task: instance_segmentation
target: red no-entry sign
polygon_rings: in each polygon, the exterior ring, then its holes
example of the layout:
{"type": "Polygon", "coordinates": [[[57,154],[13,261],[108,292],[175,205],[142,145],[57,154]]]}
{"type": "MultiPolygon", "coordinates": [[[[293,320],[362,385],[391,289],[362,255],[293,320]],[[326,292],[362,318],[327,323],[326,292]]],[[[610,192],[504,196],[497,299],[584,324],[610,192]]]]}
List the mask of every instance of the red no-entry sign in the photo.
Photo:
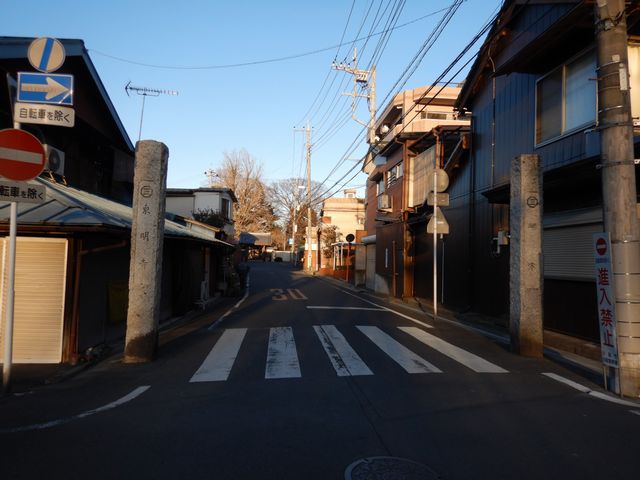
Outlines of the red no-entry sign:
{"type": "Polygon", "coordinates": [[[607,243],[605,239],[603,238],[598,238],[596,241],[596,252],[600,255],[604,255],[607,251],[607,243]]]}
{"type": "Polygon", "coordinates": [[[20,181],[30,180],[38,176],[44,168],[45,164],[45,156],[44,147],[35,136],[25,131],[16,129],[5,129],[0,131],[0,176],[4,177],[11,180],[20,181]]]}

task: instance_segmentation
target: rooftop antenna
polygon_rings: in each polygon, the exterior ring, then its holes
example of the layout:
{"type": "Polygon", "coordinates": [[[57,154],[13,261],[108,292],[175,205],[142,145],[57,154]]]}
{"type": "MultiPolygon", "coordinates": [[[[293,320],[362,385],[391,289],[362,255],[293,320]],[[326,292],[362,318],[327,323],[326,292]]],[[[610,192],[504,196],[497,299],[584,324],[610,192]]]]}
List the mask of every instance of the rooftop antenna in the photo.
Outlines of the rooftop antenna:
{"type": "Polygon", "coordinates": [[[139,131],[138,141],[140,141],[143,121],[145,102],[147,96],[159,96],[163,94],[166,95],[177,96],[179,92],[175,90],[156,89],[145,87],[140,87],[132,86],[130,80],[125,87],[125,90],[128,96],[130,91],[132,91],[143,97],[142,102],[142,107],[139,131]]]}

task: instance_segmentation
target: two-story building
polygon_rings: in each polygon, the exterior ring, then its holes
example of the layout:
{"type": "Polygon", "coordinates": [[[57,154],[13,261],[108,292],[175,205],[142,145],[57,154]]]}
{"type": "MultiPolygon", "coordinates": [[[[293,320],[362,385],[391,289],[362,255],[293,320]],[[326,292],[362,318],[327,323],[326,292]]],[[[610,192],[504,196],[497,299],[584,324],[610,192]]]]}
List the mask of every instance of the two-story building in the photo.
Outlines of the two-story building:
{"type": "Polygon", "coordinates": [[[421,256],[420,242],[427,218],[424,211],[428,190],[428,172],[434,162],[458,144],[462,133],[468,129],[468,120],[458,120],[452,107],[460,91],[460,87],[440,86],[435,85],[408,90],[397,94],[382,111],[376,120],[374,144],[370,146],[373,152],[364,163],[363,171],[368,174],[366,197],[365,228],[368,234],[363,240],[366,246],[366,287],[378,292],[391,294],[396,297],[413,297],[415,287],[424,285],[422,269],[418,261],[421,256]],[[432,147],[430,154],[421,154],[432,147]]]}
{"type": "MultiPolygon", "coordinates": [[[[364,198],[357,197],[357,189],[345,189],[343,193],[343,197],[333,197],[323,200],[320,214],[322,225],[322,229],[335,227],[335,244],[341,244],[346,242],[347,235],[352,234],[356,240],[359,232],[364,231],[364,223],[365,213],[364,198]]],[[[334,258],[336,254],[330,247],[330,245],[325,245],[321,234],[321,240],[320,251],[322,252],[321,259],[321,268],[330,267],[334,264],[334,258]],[[325,252],[332,251],[332,256],[326,256],[325,252]]]]}
{"type": "Polygon", "coordinates": [[[166,196],[166,211],[187,218],[204,220],[215,216],[218,224],[213,226],[220,228],[222,234],[221,239],[232,240],[235,236],[235,232],[233,216],[233,204],[238,202],[233,190],[225,187],[209,187],[207,188],[188,189],[182,188],[168,188],[166,196]]]}
{"type": "MultiPolygon", "coordinates": [[[[53,363],[78,361],[104,346],[123,341],[126,324],[132,215],[131,205],[134,168],[134,147],[81,40],[61,40],[66,53],[64,62],[57,72],[74,77],[73,104],[75,123],[74,127],[37,123],[40,114],[37,107],[30,107],[24,118],[18,116],[20,128],[33,134],[46,147],[48,162],[43,173],[30,183],[44,187],[46,196],[40,204],[18,202],[13,357],[14,363],[53,363]]],[[[166,321],[193,308],[203,295],[203,285],[214,290],[223,255],[233,250],[232,246],[216,238],[212,230],[166,220],[164,228],[162,283],[160,322],[166,321]]],[[[14,127],[14,102],[18,86],[16,82],[18,72],[33,72],[26,53],[33,39],[0,37],[0,129],[14,127]]],[[[6,278],[10,207],[6,197],[0,197],[0,261],[0,278],[6,278]]],[[[6,294],[0,292],[0,323],[4,323],[6,294]]],[[[4,344],[0,339],[0,359],[4,344]]],[[[0,289],[7,291],[4,280],[0,289]]]]}

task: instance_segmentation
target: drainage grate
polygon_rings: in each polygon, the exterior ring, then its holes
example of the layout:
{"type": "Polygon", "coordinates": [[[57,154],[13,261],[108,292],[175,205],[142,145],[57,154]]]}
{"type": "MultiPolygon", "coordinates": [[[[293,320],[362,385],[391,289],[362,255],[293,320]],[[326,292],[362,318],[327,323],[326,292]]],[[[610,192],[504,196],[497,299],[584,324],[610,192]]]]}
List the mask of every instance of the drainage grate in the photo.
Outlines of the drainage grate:
{"type": "Polygon", "coordinates": [[[348,466],[345,472],[345,480],[438,480],[442,478],[426,466],[422,464],[406,459],[394,457],[378,456],[380,457],[369,457],[361,459],[348,466]]]}

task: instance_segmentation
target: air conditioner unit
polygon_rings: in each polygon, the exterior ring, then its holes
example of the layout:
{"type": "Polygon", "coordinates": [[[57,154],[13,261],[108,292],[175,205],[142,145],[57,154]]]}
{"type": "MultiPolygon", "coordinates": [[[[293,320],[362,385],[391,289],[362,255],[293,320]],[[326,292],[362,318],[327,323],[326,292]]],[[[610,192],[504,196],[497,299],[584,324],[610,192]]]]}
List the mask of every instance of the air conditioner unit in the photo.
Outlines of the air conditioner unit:
{"type": "Polygon", "coordinates": [[[391,199],[388,194],[382,194],[378,196],[378,210],[389,210],[392,208],[391,205],[391,199]]]}
{"type": "Polygon", "coordinates": [[[47,161],[44,169],[61,176],[64,176],[65,152],[49,145],[45,144],[44,143],[45,153],[47,161]]]}

